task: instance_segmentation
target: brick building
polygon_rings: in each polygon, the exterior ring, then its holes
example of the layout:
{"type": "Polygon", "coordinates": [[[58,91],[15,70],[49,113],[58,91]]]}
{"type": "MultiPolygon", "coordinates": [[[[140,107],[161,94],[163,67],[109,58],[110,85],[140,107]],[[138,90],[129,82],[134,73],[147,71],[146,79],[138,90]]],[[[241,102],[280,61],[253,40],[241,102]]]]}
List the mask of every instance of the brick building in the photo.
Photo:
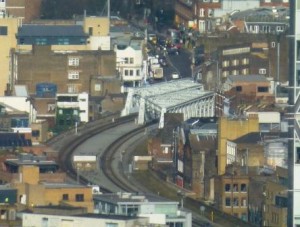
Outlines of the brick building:
{"type": "Polygon", "coordinates": [[[103,51],[99,50],[95,51],[69,51],[63,52],[51,50],[51,46],[33,46],[33,51],[21,52],[15,51],[13,54],[15,59],[14,63],[18,65],[18,67],[14,67],[15,84],[22,84],[27,86],[29,94],[36,94],[36,85],[40,83],[47,82],[57,85],[57,93],[75,93],[96,91],[100,89],[106,90],[106,88],[90,87],[90,82],[93,75],[116,77],[115,55],[113,51],[103,51]]]}

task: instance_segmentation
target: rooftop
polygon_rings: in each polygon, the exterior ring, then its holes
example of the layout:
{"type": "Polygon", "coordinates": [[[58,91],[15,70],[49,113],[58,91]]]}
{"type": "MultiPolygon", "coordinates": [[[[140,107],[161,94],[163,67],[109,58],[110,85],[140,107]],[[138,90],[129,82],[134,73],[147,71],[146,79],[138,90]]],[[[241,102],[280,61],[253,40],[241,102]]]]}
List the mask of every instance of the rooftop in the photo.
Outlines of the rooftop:
{"type": "Polygon", "coordinates": [[[232,82],[268,82],[268,81],[265,76],[261,75],[230,75],[227,77],[227,81],[228,80],[232,82]]]}
{"type": "Polygon", "coordinates": [[[137,204],[148,203],[162,203],[167,204],[165,203],[172,204],[177,204],[178,202],[168,200],[168,199],[154,195],[150,194],[141,194],[125,193],[119,192],[121,193],[106,194],[94,195],[94,200],[104,201],[112,203],[133,203],[137,204]]]}
{"type": "Polygon", "coordinates": [[[56,37],[71,37],[69,36],[75,37],[82,36],[87,37],[87,34],[84,33],[83,28],[81,25],[48,25],[34,24],[36,25],[30,24],[25,24],[20,27],[19,26],[18,35],[16,36],[20,37],[31,36],[44,37],[46,36],[51,37],[55,36],[56,37]]]}

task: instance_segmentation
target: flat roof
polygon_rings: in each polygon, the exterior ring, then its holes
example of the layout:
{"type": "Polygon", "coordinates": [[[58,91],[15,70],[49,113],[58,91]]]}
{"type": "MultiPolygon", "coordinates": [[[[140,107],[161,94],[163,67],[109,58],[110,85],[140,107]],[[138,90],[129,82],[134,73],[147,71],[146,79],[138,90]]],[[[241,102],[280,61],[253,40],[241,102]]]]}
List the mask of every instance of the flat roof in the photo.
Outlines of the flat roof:
{"type": "Polygon", "coordinates": [[[64,183],[55,183],[43,182],[42,184],[47,188],[91,188],[91,187],[83,185],[78,184],[64,183]]]}
{"type": "Polygon", "coordinates": [[[83,28],[81,25],[49,25],[33,24],[35,25],[29,24],[25,24],[20,27],[19,28],[18,32],[17,37],[27,36],[28,37],[32,37],[36,36],[41,37],[46,36],[53,37],[69,37],[71,36],[76,37],[81,36],[85,36],[87,37],[88,35],[84,33],[83,28]]]}
{"type": "Polygon", "coordinates": [[[48,160],[44,161],[46,160],[26,160],[12,159],[9,159],[5,160],[5,163],[15,166],[29,165],[40,166],[48,166],[53,165],[58,166],[58,164],[54,161],[48,160]]]}
{"type": "Polygon", "coordinates": [[[139,204],[147,202],[152,203],[160,203],[171,204],[175,204],[179,203],[176,201],[172,201],[165,198],[161,197],[151,194],[145,194],[117,193],[108,193],[110,194],[106,194],[94,195],[93,198],[95,200],[104,201],[110,203],[132,203],[139,204]]]}

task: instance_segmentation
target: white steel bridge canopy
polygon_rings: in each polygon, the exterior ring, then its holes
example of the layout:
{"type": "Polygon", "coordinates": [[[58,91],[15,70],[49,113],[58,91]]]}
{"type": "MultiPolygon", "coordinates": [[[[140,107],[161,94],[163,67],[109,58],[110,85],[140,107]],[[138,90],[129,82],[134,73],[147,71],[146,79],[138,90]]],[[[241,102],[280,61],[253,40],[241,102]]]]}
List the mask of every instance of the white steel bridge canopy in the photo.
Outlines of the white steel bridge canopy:
{"type": "Polygon", "coordinates": [[[183,113],[184,121],[192,117],[211,117],[215,115],[215,93],[210,91],[205,91],[203,85],[188,79],[182,79],[180,80],[175,80],[137,88],[132,88],[129,90],[125,106],[122,112],[122,116],[124,116],[138,112],[138,124],[142,124],[155,119],[160,119],[159,127],[162,128],[164,125],[164,113],[183,113]]]}

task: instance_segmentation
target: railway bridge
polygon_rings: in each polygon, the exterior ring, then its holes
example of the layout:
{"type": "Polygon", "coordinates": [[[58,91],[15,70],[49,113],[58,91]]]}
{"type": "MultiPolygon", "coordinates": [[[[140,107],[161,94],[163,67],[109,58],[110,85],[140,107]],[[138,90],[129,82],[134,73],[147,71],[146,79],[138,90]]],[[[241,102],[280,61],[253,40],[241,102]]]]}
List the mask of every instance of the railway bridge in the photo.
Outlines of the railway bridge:
{"type": "Polygon", "coordinates": [[[173,80],[155,84],[129,89],[125,106],[121,114],[123,117],[133,113],[138,113],[137,124],[144,124],[153,120],[159,120],[159,128],[164,128],[164,113],[183,113],[184,121],[192,117],[213,117],[215,114],[215,93],[211,91],[205,91],[203,85],[190,79],[181,79],[179,80],[173,80]]]}

